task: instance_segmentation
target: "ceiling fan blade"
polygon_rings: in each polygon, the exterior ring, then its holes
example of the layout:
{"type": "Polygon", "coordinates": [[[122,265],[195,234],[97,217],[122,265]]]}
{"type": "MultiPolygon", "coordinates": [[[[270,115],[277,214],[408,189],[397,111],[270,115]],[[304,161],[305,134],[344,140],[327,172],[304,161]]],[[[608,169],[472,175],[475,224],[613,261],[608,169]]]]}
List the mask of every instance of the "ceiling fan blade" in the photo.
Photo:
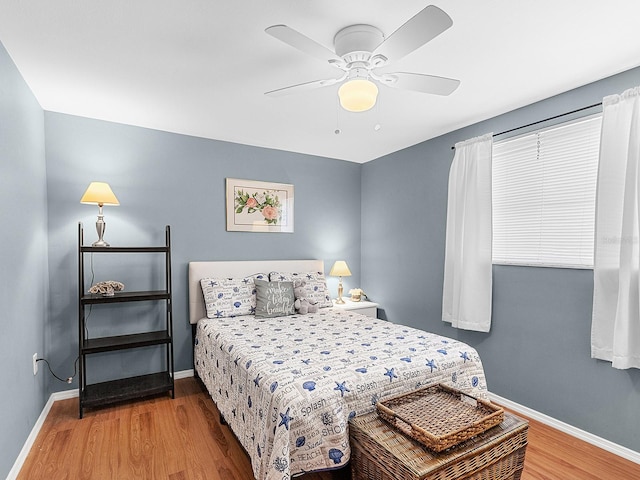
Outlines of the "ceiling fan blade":
{"type": "Polygon", "coordinates": [[[411,90],[425,93],[445,96],[449,95],[458,88],[460,84],[460,80],[443,77],[422,74],[401,72],[387,74],[380,76],[380,81],[384,84],[391,87],[400,89],[411,90]]]}
{"type": "Polygon", "coordinates": [[[344,64],[344,61],[333,52],[327,48],[293,29],[285,25],[275,25],[265,29],[265,32],[285,43],[305,53],[324,61],[326,61],[337,66],[344,64]]]}
{"type": "Polygon", "coordinates": [[[452,26],[453,22],[449,15],[439,8],[433,5],[429,5],[410,19],[393,33],[374,50],[373,55],[382,55],[387,58],[389,62],[396,61],[417,49],[431,40],[452,26]]]}
{"type": "Polygon", "coordinates": [[[322,87],[333,85],[343,80],[346,76],[336,79],[332,78],[323,80],[318,80],[295,85],[282,88],[270,91],[264,94],[268,96],[277,97],[297,93],[306,91],[322,87]]]}

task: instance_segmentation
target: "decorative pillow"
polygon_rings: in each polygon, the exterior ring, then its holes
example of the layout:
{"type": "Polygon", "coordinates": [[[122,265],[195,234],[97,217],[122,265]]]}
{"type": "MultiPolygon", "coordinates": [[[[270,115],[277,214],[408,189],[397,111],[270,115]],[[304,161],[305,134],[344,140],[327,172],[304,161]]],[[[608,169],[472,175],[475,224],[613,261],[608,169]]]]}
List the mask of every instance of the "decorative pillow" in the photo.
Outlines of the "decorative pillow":
{"type": "Polygon", "coordinates": [[[253,275],[242,279],[226,278],[204,278],[200,280],[204,298],[207,315],[208,318],[233,317],[236,316],[254,314],[256,306],[256,293],[253,275]]]}
{"type": "Polygon", "coordinates": [[[262,280],[255,280],[256,294],[256,309],[255,311],[256,317],[262,318],[282,316],[290,315],[295,313],[295,308],[294,306],[295,300],[293,288],[293,283],[289,281],[278,281],[270,282],[262,280]]]}
{"type": "Polygon", "coordinates": [[[333,306],[329,292],[327,288],[325,276],[322,272],[295,272],[291,273],[275,272],[270,272],[269,277],[271,281],[287,281],[304,280],[305,284],[302,289],[302,295],[297,294],[295,299],[307,300],[312,304],[316,304],[320,308],[333,306]]]}

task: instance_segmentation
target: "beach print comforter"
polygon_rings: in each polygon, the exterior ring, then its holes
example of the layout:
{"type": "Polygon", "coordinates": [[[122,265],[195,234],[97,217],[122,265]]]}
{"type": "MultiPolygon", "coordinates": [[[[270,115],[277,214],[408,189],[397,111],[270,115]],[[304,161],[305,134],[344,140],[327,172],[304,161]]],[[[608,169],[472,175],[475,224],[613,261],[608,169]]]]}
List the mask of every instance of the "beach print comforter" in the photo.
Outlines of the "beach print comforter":
{"type": "Polygon", "coordinates": [[[305,472],[343,467],[349,460],[348,421],[350,417],[371,412],[378,400],[402,394],[433,383],[444,383],[476,397],[486,398],[486,382],[480,358],[475,350],[462,342],[343,310],[323,308],[318,313],[271,318],[257,318],[253,315],[230,318],[203,319],[198,322],[194,353],[195,368],[221,413],[251,458],[254,474],[257,480],[285,480],[305,472]]]}

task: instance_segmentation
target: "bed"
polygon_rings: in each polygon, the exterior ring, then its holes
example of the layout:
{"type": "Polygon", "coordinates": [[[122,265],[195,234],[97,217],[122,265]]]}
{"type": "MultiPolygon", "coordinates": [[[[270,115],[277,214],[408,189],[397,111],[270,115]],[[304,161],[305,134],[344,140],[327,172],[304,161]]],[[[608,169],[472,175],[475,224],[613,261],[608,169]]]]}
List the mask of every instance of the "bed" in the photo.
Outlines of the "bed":
{"type": "Polygon", "coordinates": [[[350,417],[371,412],[378,400],[404,393],[429,384],[442,382],[477,397],[486,398],[486,381],[480,358],[474,349],[459,341],[336,308],[320,308],[317,313],[259,318],[252,314],[235,316],[207,315],[201,282],[203,278],[243,278],[273,272],[324,272],[323,262],[318,260],[285,260],[279,261],[189,262],[189,321],[194,327],[194,370],[204,384],[220,412],[248,454],[257,480],[284,480],[307,472],[340,468],[346,465],[349,459],[348,421],[350,417]]]}

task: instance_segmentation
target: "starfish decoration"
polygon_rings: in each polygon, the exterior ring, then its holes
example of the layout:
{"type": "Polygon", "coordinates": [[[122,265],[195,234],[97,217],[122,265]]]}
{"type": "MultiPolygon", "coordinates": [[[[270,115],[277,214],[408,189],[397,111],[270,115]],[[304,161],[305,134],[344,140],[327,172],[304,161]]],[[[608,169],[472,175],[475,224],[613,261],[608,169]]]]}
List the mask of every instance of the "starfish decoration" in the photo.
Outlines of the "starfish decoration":
{"type": "Polygon", "coordinates": [[[254,383],[256,387],[259,387],[259,383],[261,379],[259,372],[257,376],[254,380],[254,383]]]}
{"type": "Polygon", "coordinates": [[[341,383],[335,382],[337,386],[333,389],[341,392],[341,397],[343,397],[345,392],[350,392],[350,391],[346,386],[346,381],[344,381],[341,383]]]}
{"type": "Polygon", "coordinates": [[[393,378],[398,378],[398,376],[394,373],[395,368],[388,369],[387,370],[385,366],[386,373],[385,371],[384,375],[389,377],[391,383],[393,378]]]}
{"type": "Polygon", "coordinates": [[[211,281],[209,282],[209,286],[213,287],[217,285],[217,282],[211,281]]]}
{"type": "Polygon", "coordinates": [[[280,426],[284,425],[287,430],[289,430],[289,422],[294,418],[289,416],[290,408],[289,406],[286,411],[285,414],[279,413],[281,420],[278,426],[280,426]]]}
{"type": "Polygon", "coordinates": [[[218,318],[224,317],[223,316],[224,314],[225,313],[219,310],[216,310],[215,316],[218,318]]]}
{"type": "Polygon", "coordinates": [[[467,360],[471,360],[470,359],[467,352],[460,352],[460,356],[463,360],[464,358],[464,362],[465,364],[467,360]]]}
{"type": "Polygon", "coordinates": [[[435,367],[437,370],[437,365],[436,367],[435,363],[433,359],[427,361],[426,366],[430,367],[431,371],[432,373],[435,367]]]}

